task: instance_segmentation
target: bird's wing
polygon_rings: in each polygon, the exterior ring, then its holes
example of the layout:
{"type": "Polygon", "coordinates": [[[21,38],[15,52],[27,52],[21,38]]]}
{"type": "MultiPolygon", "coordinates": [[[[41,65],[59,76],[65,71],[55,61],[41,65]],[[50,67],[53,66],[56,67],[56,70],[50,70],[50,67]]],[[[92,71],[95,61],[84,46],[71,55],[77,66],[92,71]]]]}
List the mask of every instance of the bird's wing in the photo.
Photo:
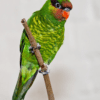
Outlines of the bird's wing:
{"type": "MultiPolygon", "coordinates": [[[[25,45],[25,41],[24,40],[27,35],[25,29],[24,29],[21,37],[20,44],[20,51],[22,54],[24,46],[25,45]]],[[[36,14],[36,12],[34,12],[30,18],[29,18],[27,22],[28,26],[29,26],[33,18],[36,14]]]]}

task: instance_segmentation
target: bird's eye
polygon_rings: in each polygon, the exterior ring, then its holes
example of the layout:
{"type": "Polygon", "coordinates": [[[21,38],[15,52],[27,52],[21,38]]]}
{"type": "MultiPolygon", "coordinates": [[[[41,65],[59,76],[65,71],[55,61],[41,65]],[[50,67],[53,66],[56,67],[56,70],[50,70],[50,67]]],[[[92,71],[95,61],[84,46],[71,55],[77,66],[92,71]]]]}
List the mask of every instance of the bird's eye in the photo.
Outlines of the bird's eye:
{"type": "Polygon", "coordinates": [[[68,8],[65,8],[62,10],[64,10],[68,12],[72,9],[68,8]]]}
{"type": "Polygon", "coordinates": [[[55,7],[61,9],[61,6],[58,2],[57,4],[56,2],[55,7]]]}

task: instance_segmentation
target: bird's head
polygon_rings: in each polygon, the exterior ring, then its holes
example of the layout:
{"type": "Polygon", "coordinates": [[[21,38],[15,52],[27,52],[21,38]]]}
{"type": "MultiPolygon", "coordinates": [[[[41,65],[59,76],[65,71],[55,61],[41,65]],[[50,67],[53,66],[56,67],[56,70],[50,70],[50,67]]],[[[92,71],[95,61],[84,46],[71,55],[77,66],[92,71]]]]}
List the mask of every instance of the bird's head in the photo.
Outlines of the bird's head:
{"type": "Polygon", "coordinates": [[[65,21],[68,19],[70,12],[70,11],[72,8],[72,2],[71,4],[70,0],[47,0],[47,1],[44,5],[41,10],[43,11],[44,15],[48,15],[47,14],[50,16],[50,14],[53,18],[54,16],[54,19],[60,21],[58,22],[65,21]]]}

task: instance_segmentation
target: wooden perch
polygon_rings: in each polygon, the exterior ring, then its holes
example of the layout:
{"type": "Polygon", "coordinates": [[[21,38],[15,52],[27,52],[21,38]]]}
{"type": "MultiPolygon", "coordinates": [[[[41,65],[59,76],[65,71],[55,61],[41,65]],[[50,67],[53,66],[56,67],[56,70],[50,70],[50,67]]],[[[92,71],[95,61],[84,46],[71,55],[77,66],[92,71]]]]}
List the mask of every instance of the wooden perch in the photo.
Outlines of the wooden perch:
{"type": "MultiPolygon", "coordinates": [[[[33,52],[34,51],[36,57],[39,64],[39,66],[40,66],[42,71],[46,71],[47,70],[47,66],[45,66],[41,55],[39,50],[38,49],[34,49],[35,48],[37,47],[37,44],[34,37],[33,36],[29,28],[25,19],[22,19],[21,23],[22,23],[25,29],[29,39],[31,46],[31,47],[35,47],[33,48],[33,52]]],[[[54,96],[51,85],[49,75],[47,74],[45,75],[43,75],[46,87],[47,91],[48,97],[49,100],[55,100],[54,97],[54,96]]]]}

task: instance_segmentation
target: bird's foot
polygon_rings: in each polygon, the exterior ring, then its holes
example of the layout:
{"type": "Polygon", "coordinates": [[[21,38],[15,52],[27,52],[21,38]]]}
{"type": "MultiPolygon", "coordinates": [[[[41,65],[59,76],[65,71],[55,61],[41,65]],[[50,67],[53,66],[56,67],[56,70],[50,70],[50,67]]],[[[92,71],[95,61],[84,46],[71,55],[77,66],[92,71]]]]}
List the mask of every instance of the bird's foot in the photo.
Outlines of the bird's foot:
{"type": "Polygon", "coordinates": [[[38,43],[37,42],[37,47],[35,48],[30,46],[29,49],[32,54],[34,54],[33,48],[36,49],[40,49],[41,47],[42,46],[38,43]]]}
{"type": "Polygon", "coordinates": [[[50,70],[48,69],[48,65],[44,63],[44,65],[45,67],[41,69],[41,68],[38,70],[40,74],[41,73],[44,75],[48,74],[49,72],[50,74],[50,70]]]}
{"type": "Polygon", "coordinates": [[[40,49],[41,47],[41,46],[38,42],[37,44],[37,48],[40,49]]]}
{"type": "Polygon", "coordinates": [[[29,49],[29,51],[33,54],[34,54],[33,47],[30,46],[29,49]]]}

